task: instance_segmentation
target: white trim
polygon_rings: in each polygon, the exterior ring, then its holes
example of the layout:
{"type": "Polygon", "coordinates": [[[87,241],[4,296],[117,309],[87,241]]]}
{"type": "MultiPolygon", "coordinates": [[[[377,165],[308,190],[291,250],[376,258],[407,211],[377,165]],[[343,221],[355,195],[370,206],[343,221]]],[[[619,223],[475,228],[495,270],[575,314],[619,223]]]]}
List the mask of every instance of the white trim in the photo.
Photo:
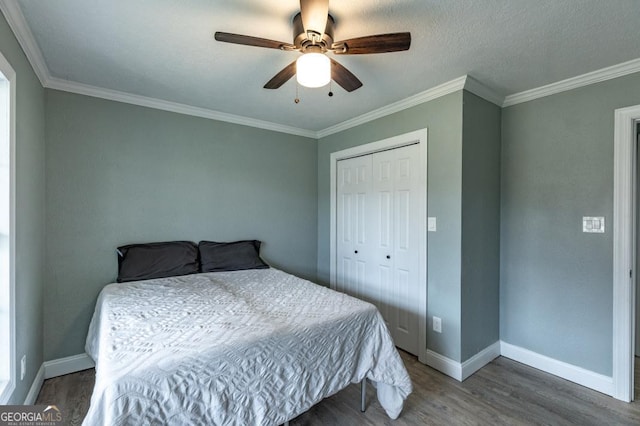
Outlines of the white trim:
{"type": "Polygon", "coordinates": [[[9,109],[9,157],[9,186],[9,207],[10,211],[9,216],[9,271],[10,275],[9,280],[9,307],[10,373],[9,382],[2,390],[0,396],[0,404],[6,403],[12,395],[17,383],[17,376],[16,369],[17,365],[16,324],[16,314],[15,310],[16,300],[15,296],[16,290],[15,277],[16,279],[16,258],[15,254],[16,250],[16,96],[17,80],[15,71],[0,51],[0,71],[8,81],[10,102],[9,109]]]}
{"type": "Polygon", "coordinates": [[[24,405],[33,405],[36,401],[45,379],[44,376],[44,370],[45,372],[44,364],[41,364],[40,368],[39,368],[37,373],[31,386],[28,393],[25,398],[24,405]]]}
{"type": "Polygon", "coordinates": [[[461,379],[462,381],[466,379],[496,358],[500,356],[501,352],[501,344],[499,340],[490,345],[466,361],[461,364],[461,379]]]}
{"type": "Polygon", "coordinates": [[[407,98],[337,124],[324,129],[317,132],[317,138],[321,138],[371,121],[412,107],[463,89],[468,76],[465,75],[407,98]]]}
{"type": "Polygon", "coordinates": [[[614,125],[614,185],[613,226],[613,363],[613,396],[618,399],[629,402],[633,399],[633,330],[635,303],[633,287],[634,281],[630,273],[634,266],[634,205],[636,134],[636,121],[640,120],[640,105],[615,110],[614,125]]]}
{"type": "Polygon", "coordinates": [[[426,365],[439,371],[446,375],[451,377],[458,381],[462,381],[462,364],[440,354],[429,349],[426,353],[426,365]]]}
{"type": "MultiPolygon", "coordinates": [[[[634,73],[640,71],[640,58],[567,79],[537,88],[517,93],[504,97],[471,76],[465,75],[396,102],[334,125],[318,131],[304,129],[198,107],[92,86],[51,77],[46,70],[46,76],[41,77],[38,70],[41,65],[39,59],[35,59],[35,66],[28,53],[27,56],[34,67],[44,87],[127,103],[210,119],[318,139],[346,130],[464,89],[490,102],[502,107],[506,107],[634,73]]],[[[33,40],[32,36],[18,36],[18,32],[14,31],[24,50],[29,41],[23,43],[21,39],[33,40]]],[[[36,44],[34,56],[43,58],[36,44]]]]}
{"type": "Polygon", "coordinates": [[[316,138],[316,132],[299,128],[222,112],[154,98],[103,88],[51,77],[47,81],[45,87],[53,89],[99,98],[167,111],[204,118],[226,122],[305,137],[316,138]]]}
{"type": "MultiPolygon", "coordinates": [[[[503,341],[499,341],[489,346],[465,362],[460,363],[431,350],[425,350],[425,364],[459,381],[463,381],[500,355],[521,363],[609,395],[613,393],[613,379],[609,377],[563,362],[548,357],[503,341]]],[[[26,397],[25,404],[32,404],[37,396],[44,380],[47,379],[81,371],[95,367],[93,360],[86,354],[79,354],[69,357],[48,361],[42,364],[26,397]]]]}
{"type": "Polygon", "coordinates": [[[464,87],[464,89],[494,104],[501,107],[504,101],[505,97],[499,94],[492,89],[482,83],[471,76],[467,75],[466,81],[464,87]]]}
{"type": "Polygon", "coordinates": [[[330,158],[330,287],[336,289],[336,275],[337,271],[336,264],[336,234],[337,230],[336,215],[336,186],[337,182],[336,173],[338,160],[404,146],[417,142],[420,150],[421,187],[425,190],[420,202],[420,222],[419,227],[423,236],[420,242],[420,258],[425,261],[420,262],[419,281],[424,284],[420,289],[419,326],[419,358],[423,363],[427,356],[427,344],[426,340],[427,328],[427,228],[426,224],[427,218],[427,202],[428,174],[427,169],[428,129],[419,130],[382,140],[331,153],[330,158]]]}
{"type": "Polygon", "coordinates": [[[94,86],[62,79],[51,76],[43,55],[26,21],[17,1],[0,0],[0,8],[33,69],[43,87],[131,104],[199,117],[284,133],[317,139],[317,132],[310,130],[275,123],[188,105],[94,86]]]}
{"type": "Polygon", "coordinates": [[[4,388],[0,388],[0,405],[4,405],[8,403],[15,389],[15,380],[12,380],[7,383],[3,383],[4,388]]]}
{"type": "Polygon", "coordinates": [[[463,381],[500,355],[550,374],[554,375],[608,395],[613,396],[614,384],[613,378],[545,356],[535,352],[499,340],[486,348],[462,364],[429,349],[426,353],[425,363],[429,366],[459,381],[463,381]]]}
{"type": "Polygon", "coordinates": [[[501,106],[505,98],[494,91],[474,78],[467,75],[458,78],[429,89],[412,96],[345,121],[321,130],[317,132],[317,139],[325,137],[389,115],[424,103],[464,89],[498,106],[501,106]]]}
{"type": "Polygon", "coordinates": [[[501,342],[497,341],[484,349],[466,361],[462,363],[453,360],[430,349],[426,351],[425,364],[459,381],[463,381],[492,361],[501,355],[501,342]]]}
{"type": "Polygon", "coordinates": [[[559,93],[600,82],[624,76],[633,73],[640,72],[640,58],[611,66],[543,86],[506,96],[502,105],[506,107],[559,93]]]}
{"type": "Polygon", "coordinates": [[[24,17],[17,1],[4,0],[0,0],[0,8],[23,50],[35,73],[43,87],[46,87],[46,83],[50,76],[49,71],[41,51],[24,17]]]}
{"type": "Polygon", "coordinates": [[[58,359],[47,361],[41,365],[25,398],[24,405],[33,405],[36,401],[43,384],[44,380],[89,369],[95,367],[93,360],[85,353],[58,359]]]}
{"type": "Polygon", "coordinates": [[[48,361],[43,363],[44,371],[44,378],[47,379],[81,371],[95,367],[94,361],[85,353],[48,361]]]}
{"type": "Polygon", "coordinates": [[[500,351],[502,356],[551,374],[603,393],[608,395],[612,395],[613,387],[613,381],[612,377],[607,376],[548,357],[521,347],[500,341],[500,351]]]}

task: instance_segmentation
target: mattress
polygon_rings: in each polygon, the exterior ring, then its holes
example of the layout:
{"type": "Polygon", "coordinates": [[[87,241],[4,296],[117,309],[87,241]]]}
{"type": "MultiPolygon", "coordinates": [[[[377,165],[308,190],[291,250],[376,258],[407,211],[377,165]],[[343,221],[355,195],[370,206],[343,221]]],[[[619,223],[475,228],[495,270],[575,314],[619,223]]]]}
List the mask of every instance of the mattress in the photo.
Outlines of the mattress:
{"type": "Polygon", "coordinates": [[[86,350],[96,363],[96,380],[89,411],[83,425],[140,425],[147,424],[212,425],[277,425],[294,418],[325,398],[366,377],[375,384],[379,401],[390,417],[397,418],[405,400],[412,390],[411,381],[380,314],[373,305],[272,268],[271,269],[208,273],[107,285],[100,293],[87,337],[86,350]]]}

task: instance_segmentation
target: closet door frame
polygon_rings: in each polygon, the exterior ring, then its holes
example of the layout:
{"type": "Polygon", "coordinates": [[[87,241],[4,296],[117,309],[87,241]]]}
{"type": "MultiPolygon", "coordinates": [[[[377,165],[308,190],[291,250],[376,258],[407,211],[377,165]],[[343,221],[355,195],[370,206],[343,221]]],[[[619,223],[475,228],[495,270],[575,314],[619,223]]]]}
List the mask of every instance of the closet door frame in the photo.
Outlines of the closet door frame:
{"type": "Polygon", "coordinates": [[[420,220],[419,227],[421,236],[419,247],[420,253],[419,280],[424,284],[420,287],[419,326],[419,361],[426,364],[427,352],[427,344],[426,340],[427,328],[427,175],[427,140],[428,132],[426,128],[419,130],[335,152],[330,154],[330,280],[330,287],[336,290],[337,259],[337,161],[414,144],[419,144],[419,160],[421,196],[419,202],[420,220]]]}

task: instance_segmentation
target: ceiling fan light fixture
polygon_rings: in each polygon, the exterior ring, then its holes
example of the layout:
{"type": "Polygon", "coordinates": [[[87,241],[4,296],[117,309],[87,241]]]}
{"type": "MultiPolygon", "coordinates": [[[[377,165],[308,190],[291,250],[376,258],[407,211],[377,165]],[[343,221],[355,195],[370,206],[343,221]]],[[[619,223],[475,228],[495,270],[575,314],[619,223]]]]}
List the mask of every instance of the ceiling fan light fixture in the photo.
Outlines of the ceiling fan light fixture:
{"type": "Polygon", "coordinates": [[[321,53],[312,52],[310,53],[306,53],[299,57],[296,62],[296,78],[298,83],[303,86],[311,88],[317,88],[327,85],[331,79],[331,67],[330,60],[325,54],[321,53]]]}

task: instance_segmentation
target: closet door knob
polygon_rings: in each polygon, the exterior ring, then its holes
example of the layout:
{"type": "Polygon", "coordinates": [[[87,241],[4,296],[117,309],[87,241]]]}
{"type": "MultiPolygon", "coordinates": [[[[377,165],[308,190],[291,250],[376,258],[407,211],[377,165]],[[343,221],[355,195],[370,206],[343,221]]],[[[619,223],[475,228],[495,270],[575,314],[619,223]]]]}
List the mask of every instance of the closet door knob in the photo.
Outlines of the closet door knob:
{"type": "Polygon", "coordinates": [[[389,259],[390,259],[390,255],[387,255],[386,258],[389,259]]]}

